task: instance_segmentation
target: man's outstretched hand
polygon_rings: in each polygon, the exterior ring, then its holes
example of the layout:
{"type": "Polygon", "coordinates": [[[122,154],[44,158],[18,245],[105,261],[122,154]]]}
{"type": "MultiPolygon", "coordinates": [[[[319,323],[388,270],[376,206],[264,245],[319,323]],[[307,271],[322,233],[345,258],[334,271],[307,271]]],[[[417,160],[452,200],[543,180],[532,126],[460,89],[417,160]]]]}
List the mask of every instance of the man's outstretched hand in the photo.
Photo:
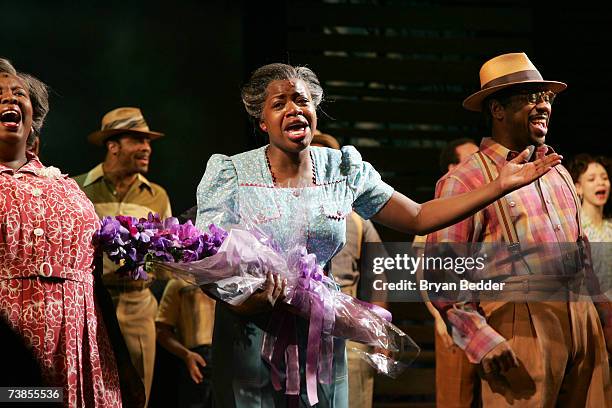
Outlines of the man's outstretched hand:
{"type": "Polygon", "coordinates": [[[526,149],[516,157],[501,168],[499,175],[500,186],[504,192],[508,192],[513,191],[530,183],[548,172],[553,167],[561,163],[563,157],[555,153],[550,154],[532,162],[526,162],[531,153],[531,149],[526,149]]]}

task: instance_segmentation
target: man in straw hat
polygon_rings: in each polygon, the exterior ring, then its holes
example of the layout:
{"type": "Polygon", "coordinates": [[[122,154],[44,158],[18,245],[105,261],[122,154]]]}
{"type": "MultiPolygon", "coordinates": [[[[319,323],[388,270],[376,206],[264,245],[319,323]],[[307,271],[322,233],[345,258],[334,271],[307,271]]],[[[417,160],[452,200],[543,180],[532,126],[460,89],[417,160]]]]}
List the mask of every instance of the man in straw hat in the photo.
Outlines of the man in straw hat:
{"type": "MultiPolygon", "coordinates": [[[[592,301],[574,302],[568,297],[554,302],[539,301],[515,302],[501,300],[437,305],[451,326],[454,341],[464,352],[469,362],[477,366],[481,376],[480,398],[484,407],[554,407],[599,407],[610,406],[612,399],[607,353],[601,321],[592,301]]],[[[565,258],[544,259],[540,252],[527,257],[521,250],[521,245],[540,243],[577,243],[577,249],[583,244],[580,217],[574,187],[566,169],[559,165],[531,184],[513,192],[464,221],[428,235],[428,254],[435,252],[434,242],[502,242],[516,261],[498,265],[491,277],[506,282],[502,296],[512,293],[513,289],[526,288],[527,293],[537,286],[544,291],[551,287],[565,285],[559,275],[574,277],[583,273],[584,263],[580,261],[565,262],[565,258]],[[550,267],[558,276],[534,276],[550,267]]],[[[472,190],[496,177],[499,169],[510,159],[531,146],[532,157],[540,157],[554,151],[545,143],[554,97],[567,87],[564,83],[544,80],[525,53],[512,53],[498,56],[484,63],[480,71],[480,90],[467,98],[462,104],[468,110],[482,112],[491,134],[480,142],[480,150],[443,177],[436,185],[436,197],[456,195],[472,190]]],[[[461,382],[461,372],[445,364],[451,383],[461,382]]],[[[471,398],[458,398],[439,406],[469,406],[471,398]]],[[[469,392],[470,374],[464,377],[469,392]]],[[[609,324],[612,315],[608,314],[603,324],[609,324]]],[[[444,373],[438,373],[437,378],[445,378],[444,373]]],[[[610,303],[597,303],[604,308],[610,303]]]]}
{"type": "MultiPolygon", "coordinates": [[[[150,156],[152,151],[150,142],[165,135],[150,130],[140,110],[134,107],[120,107],[109,112],[103,116],[101,129],[92,133],[88,137],[89,143],[106,147],[105,160],[87,173],[74,177],[78,184],[93,203],[99,217],[121,215],[128,215],[138,217],[146,217],[150,212],[159,214],[162,219],[171,216],[171,207],[167,193],[162,187],[146,179],[144,175],[148,171],[150,156]]],[[[132,360],[145,386],[146,397],[148,402],[152,383],[155,354],[155,317],[157,309],[157,302],[149,288],[152,281],[134,281],[129,278],[121,278],[111,272],[118,267],[105,258],[104,267],[104,281],[115,302],[117,317],[132,360]]]]}

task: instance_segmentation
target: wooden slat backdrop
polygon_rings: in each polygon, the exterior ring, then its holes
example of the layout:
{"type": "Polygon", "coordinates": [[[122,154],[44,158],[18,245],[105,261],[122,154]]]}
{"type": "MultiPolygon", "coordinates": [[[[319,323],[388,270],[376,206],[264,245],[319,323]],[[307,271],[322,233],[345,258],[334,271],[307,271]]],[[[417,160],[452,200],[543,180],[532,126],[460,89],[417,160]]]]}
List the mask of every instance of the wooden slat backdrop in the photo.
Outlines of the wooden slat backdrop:
{"type": "MultiPolygon", "coordinates": [[[[496,55],[508,52],[532,52],[532,6],[529,2],[505,1],[392,1],[359,1],[358,5],[345,1],[292,1],[287,5],[287,52],[289,64],[310,66],[318,76],[326,94],[319,121],[319,130],[336,136],[342,144],[354,144],[366,160],[371,162],[387,182],[401,192],[418,201],[425,201],[433,197],[435,182],[440,177],[439,158],[440,149],[450,140],[469,136],[478,141],[483,134],[480,116],[466,111],[461,106],[462,100],[479,87],[478,71],[484,61],[496,55]]],[[[433,330],[430,316],[423,304],[413,303],[392,304],[393,320],[422,346],[423,354],[397,381],[378,376],[375,384],[375,407],[432,407],[434,401],[435,383],[433,351],[433,330]]],[[[379,231],[385,241],[405,241],[412,238],[381,227],[379,231]]]]}
{"type": "Polygon", "coordinates": [[[414,60],[407,59],[385,58],[381,56],[365,57],[323,56],[311,55],[305,52],[292,52],[292,62],[303,61],[313,68],[318,75],[326,80],[338,80],[353,81],[362,80],[370,82],[426,84],[438,84],[469,85],[474,83],[474,72],[478,73],[481,64],[480,61],[449,61],[418,59],[414,60]]]}
{"type": "MultiPolygon", "coordinates": [[[[322,107],[326,115],[320,115],[319,129],[337,137],[342,144],[353,144],[359,149],[363,157],[384,173],[384,180],[406,182],[392,185],[399,191],[418,201],[432,198],[436,180],[441,176],[437,157],[442,147],[453,138],[470,137],[479,140],[483,133],[480,116],[466,111],[461,106],[462,100],[478,87],[478,72],[482,62],[495,55],[506,52],[531,51],[532,11],[528,2],[487,2],[483,1],[443,2],[390,2],[360,2],[354,5],[347,1],[294,1],[287,5],[287,55],[290,63],[309,65],[320,78],[327,97],[322,107]],[[419,185],[414,183],[417,173],[419,185]]],[[[406,240],[405,236],[382,227],[381,232],[385,240],[406,240]]]]}
{"type": "Polygon", "coordinates": [[[488,57],[488,50],[496,47],[501,47],[509,49],[520,49],[529,50],[531,46],[531,41],[525,38],[508,38],[504,37],[490,38],[469,38],[469,42],[460,37],[442,38],[420,38],[386,37],[383,42],[380,37],[374,37],[363,35],[322,34],[299,32],[291,32],[288,37],[288,45],[291,49],[314,51],[320,48],[319,44],[325,44],[326,51],[347,51],[366,52],[374,50],[379,53],[384,52],[406,52],[430,54],[447,54],[449,49],[458,49],[473,56],[488,57]]]}
{"type": "Polygon", "coordinates": [[[473,31],[489,31],[511,33],[522,33],[530,31],[532,25],[530,9],[510,6],[496,6],[494,2],[480,2],[491,6],[438,6],[432,1],[432,6],[422,6],[410,5],[411,1],[406,1],[406,6],[395,5],[383,7],[384,3],[372,4],[350,4],[346,2],[327,2],[305,1],[293,3],[288,12],[288,24],[295,27],[320,25],[325,26],[380,27],[387,28],[394,27],[415,29],[473,31]],[[307,18],[314,15],[317,18],[307,18]]]}
{"type": "Polygon", "coordinates": [[[327,105],[329,110],[334,112],[336,117],[344,119],[351,117],[357,118],[361,121],[383,123],[397,123],[440,125],[477,124],[472,115],[466,115],[461,105],[452,102],[429,100],[416,100],[407,102],[385,101],[378,102],[362,100],[350,101],[338,100],[327,105]]]}

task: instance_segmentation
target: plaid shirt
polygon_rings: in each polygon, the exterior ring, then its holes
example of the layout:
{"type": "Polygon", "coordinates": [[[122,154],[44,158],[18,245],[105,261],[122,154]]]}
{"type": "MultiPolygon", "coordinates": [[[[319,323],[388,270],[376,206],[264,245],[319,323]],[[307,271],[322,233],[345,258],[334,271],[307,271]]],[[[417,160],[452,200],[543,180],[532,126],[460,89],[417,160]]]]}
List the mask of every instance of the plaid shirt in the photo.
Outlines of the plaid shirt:
{"type": "MultiPolygon", "coordinates": [[[[576,206],[571,188],[559,173],[568,171],[560,165],[537,180],[505,196],[510,212],[510,216],[521,244],[554,242],[565,243],[575,243],[579,234],[576,206]]],[[[472,363],[479,363],[484,355],[505,339],[488,325],[475,304],[464,305],[454,304],[444,308],[446,315],[452,326],[454,340],[465,351],[468,358],[472,363]]],[[[429,234],[426,243],[455,242],[504,242],[504,235],[493,205],[490,205],[473,216],[448,228],[429,234]]],[[[474,154],[469,159],[441,178],[436,185],[436,197],[453,196],[473,190],[486,183],[484,175],[474,154]]],[[[544,267],[565,274],[576,272],[575,259],[547,256],[543,259],[542,254],[534,253],[524,257],[530,269],[540,272],[544,267]]],[[[489,138],[483,138],[480,147],[481,152],[495,163],[498,170],[519,153],[508,149],[489,138]]],[[[535,156],[539,158],[553,152],[552,148],[545,145],[536,149],[535,156]]],[[[528,273],[528,271],[504,270],[496,267],[496,275],[508,275],[528,273]]],[[[508,263],[507,268],[517,267],[508,263]]]]}

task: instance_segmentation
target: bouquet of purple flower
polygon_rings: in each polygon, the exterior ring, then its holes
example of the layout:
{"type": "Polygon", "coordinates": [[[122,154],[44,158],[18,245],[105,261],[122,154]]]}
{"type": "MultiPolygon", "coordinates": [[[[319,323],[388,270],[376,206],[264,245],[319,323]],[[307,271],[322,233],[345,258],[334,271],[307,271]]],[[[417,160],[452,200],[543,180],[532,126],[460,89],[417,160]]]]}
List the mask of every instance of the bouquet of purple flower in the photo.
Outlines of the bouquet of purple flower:
{"type": "MultiPolygon", "coordinates": [[[[325,275],[314,254],[308,253],[305,246],[299,243],[284,251],[273,239],[254,227],[235,226],[227,232],[211,223],[208,232],[201,233],[190,221],[181,225],[176,218],[168,218],[162,222],[158,216],[150,214],[147,219],[122,216],[104,217],[100,230],[95,237],[95,242],[113,261],[121,266],[118,271],[135,279],[145,279],[151,270],[167,272],[202,288],[214,298],[232,305],[239,305],[264,285],[267,273],[272,272],[287,280],[285,303],[291,305],[295,314],[309,320],[308,347],[319,351],[309,354],[306,363],[308,396],[312,406],[317,402],[316,381],[330,383],[333,351],[332,337],[346,338],[382,348],[392,354],[393,359],[379,353],[361,353],[361,357],[382,373],[395,378],[419,352],[418,346],[404,333],[391,323],[391,315],[386,310],[350,297],[337,290],[333,279],[325,275]]],[[[281,388],[279,369],[284,365],[290,368],[286,376],[286,392],[293,395],[300,390],[299,365],[296,347],[291,346],[290,334],[295,330],[295,316],[283,308],[275,308],[262,344],[262,357],[272,366],[272,383],[277,390],[281,388]]]]}
{"type": "Polygon", "coordinates": [[[288,250],[282,250],[273,239],[255,228],[236,226],[230,229],[217,253],[194,262],[154,262],[156,269],[170,273],[201,287],[214,298],[232,305],[239,305],[264,285],[267,273],[272,272],[287,280],[285,303],[291,305],[292,313],[281,307],[274,309],[262,345],[262,358],[270,364],[273,385],[277,390],[281,389],[281,366],[291,367],[286,374],[286,393],[293,394],[299,392],[300,384],[297,348],[290,346],[290,336],[295,330],[293,313],[309,321],[308,347],[319,351],[309,354],[306,363],[308,396],[311,405],[317,404],[316,381],[328,383],[332,380],[332,360],[333,352],[332,337],[344,338],[385,349],[391,357],[378,353],[359,352],[360,356],[378,371],[392,377],[397,377],[418,354],[419,349],[412,339],[391,323],[391,314],[380,307],[360,301],[337,290],[333,279],[325,275],[321,267],[316,263],[316,254],[308,253],[305,246],[298,244],[288,250]]]}
{"type": "Polygon", "coordinates": [[[191,262],[203,259],[216,253],[227,235],[226,231],[211,224],[209,233],[202,233],[189,221],[181,225],[177,218],[170,217],[161,222],[160,215],[149,213],[148,217],[139,219],[129,216],[106,216],[101,222],[101,227],[94,237],[94,244],[105,253],[114,262],[120,266],[116,273],[129,276],[133,279],[148,279],[147,272],[152,272],[154,261],[167,262],[191,262]]]}

